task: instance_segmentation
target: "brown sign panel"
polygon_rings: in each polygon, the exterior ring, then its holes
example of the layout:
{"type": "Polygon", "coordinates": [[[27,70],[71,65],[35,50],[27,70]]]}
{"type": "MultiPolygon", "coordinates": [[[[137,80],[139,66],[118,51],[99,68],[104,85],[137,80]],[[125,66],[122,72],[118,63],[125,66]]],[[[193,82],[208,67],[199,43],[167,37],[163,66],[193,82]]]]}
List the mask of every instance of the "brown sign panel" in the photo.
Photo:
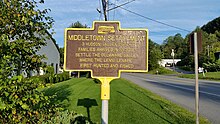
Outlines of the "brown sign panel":
{"type": "Polygon", "coordinates": [[[109,22],[98,21],[93,23],[93,28],[89,29],[85,28],[67,28],[65,31],[65,50],[64,69],[68,71],[92,71],[92,77],[120,77],[120,71],[133,72],[147,72],[148,68],[147,66],[148,64],[148,31],[143,29],[120,29],[120,23],[115,21],[109,22]]]}

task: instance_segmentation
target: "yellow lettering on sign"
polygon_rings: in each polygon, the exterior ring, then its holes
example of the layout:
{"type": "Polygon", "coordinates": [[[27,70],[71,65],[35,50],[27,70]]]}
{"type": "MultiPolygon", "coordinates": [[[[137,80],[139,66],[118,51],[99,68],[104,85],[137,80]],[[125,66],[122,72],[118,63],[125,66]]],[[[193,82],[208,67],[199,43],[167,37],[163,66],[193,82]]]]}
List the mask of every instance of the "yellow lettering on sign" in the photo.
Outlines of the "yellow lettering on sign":
{"type": "Polygon", "coordinates": [[[80,66],[80,68],[91,68],[92,64],[85,63],[81,63],[80,66]]]}
{"type": "Polygon", "coordinates": [[[129,69],[135,68],[134,67],[134,65],[132,64],[120,64],[120,68],[129,69]]]}
{"type": "Polygon", "coordinates": [[[78,51],[81,52],[93,52],[97,50],[93,47],[88,47],[90,48],[84,47],[78,47],[78,51]]]}
{"type": "Polygon", "coordinates": [[[78,57],[91,57],[91,53],[75,53],[75,56],[78,57]]]}
{"type": "Polygon", "coordinates": [[[79,58],[79,62],[91,62],[92,63],[93,62],[93,58],[79,58]]]}
{"type": "Polygon", "coordinates": [[[68,35],[68,40],[79,41],[105,41],[105,36],[103,35],[68,35]]]}
{"type": "Polygon", "coordinates": [[[109,68],[109,64],[95,64],[97,63],[93,64],[93,67],[96,68],[109,68]]]}

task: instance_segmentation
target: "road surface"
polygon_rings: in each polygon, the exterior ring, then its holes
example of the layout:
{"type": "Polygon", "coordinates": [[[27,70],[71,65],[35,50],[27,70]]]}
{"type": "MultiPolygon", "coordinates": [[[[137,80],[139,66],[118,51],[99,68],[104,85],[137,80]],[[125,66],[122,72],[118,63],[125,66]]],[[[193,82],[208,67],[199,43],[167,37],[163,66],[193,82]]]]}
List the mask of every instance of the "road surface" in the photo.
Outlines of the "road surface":
{"type": "MultiPolygon", "coordinates": [[[[141,73],[122,73],[121,77],[129,80],[140,86],[153,92],[175,103],[180,105],[189,110],[193,112],[195,112],[195,93],[194,88],[195,80],[193,79],[189,79],[179,78],[172,76],[168,76],[152,75],[141,73]]],[[[210,120],[213,124],[220,124],[220,82],[212,81],[199,80],[200,99],[199,108],[199,114],[204,116],[210,120]]]]}

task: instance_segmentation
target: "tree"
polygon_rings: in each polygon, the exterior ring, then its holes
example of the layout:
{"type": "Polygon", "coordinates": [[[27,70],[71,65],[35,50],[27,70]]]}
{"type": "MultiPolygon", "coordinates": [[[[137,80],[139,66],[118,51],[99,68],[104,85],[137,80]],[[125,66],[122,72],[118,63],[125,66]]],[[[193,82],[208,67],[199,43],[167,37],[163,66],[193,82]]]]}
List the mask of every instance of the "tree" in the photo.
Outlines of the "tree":
{"type": "Polygon", "coordinates": [[[81,24],[78,20],[77,22],[73,23],[68,27],[71,28],[87,28],[87,27],[86,23],[85,25],[81,24]]]}
{"type": "Polygon", "coordinates": [[[57,107],[53,107],[50,103],[49,97],[45,96],[44,93],[37,90],[37,88],[46,85],[37,79],[24,79],[22,75],[20,75],[21,70],[28,72],[34,69],[38,69],[41,65],[41,59],[44,57],[36,54],[40,47],[45,44],[44,40],[47,38],[45,34],[48,30],[52,28],[53,18],[46,16],[48,9],[42,10],[37,9],[37,4],[45,1],[41,0],[38,3],[34,0],[5,0],[0,2],[0,97],[0,123],[11,123],[9,124],[18,123],[41,123],[40,120],[51,117],[57,109],[57,107]],[[15,74],[15,68],[18,71],[15,74]]]}
{"type": "Polygon", "coordinates": [[[216,18],[213,20],[209,22],[203,26],[202,27],[201,29],[206,32],[209,33],[214,34],[216,30],[217,31],[220,31],[220,17],[216,18]]]}
{"type": "Polygon", "coordinates": [[[160,46],[152,41],[153,40],[149,39],[149,51],[148,62],[148,66],[149,70],[151,70],[155,69],[159,67],[159,63],[157,63],[161,60],[162,56],[162,53],[160,49],[160,46]]]}
{"type": "Polygon", "coordinates": [[[3,35],[8,36],[9,43],[11,47],[9,47],[10,49],[2,47],[2,48],[6,54],[6,55],[11,56],[11,60],[10,62],[17,70],[17,71],[16,75],[20,75],[21,71],[24,70],[28,73],[32,70],[38,70],[41,65],[41,59],[45,57],[38,55],[36,55],[36,52],[40,49],[42,45],[46,45],[44,41],[49,37],[44,37],[47,35],[45,35],[47,31],[48,30],[52,28],[53,20],[51,17],[45,15],[47,14],[49,10],[47,9],[41,10],[37,9],[38,4],[43,3],[45,2],[42,0],[38,1],[38,2],[34,0],[18,0],[20,1],[14,0],[5,0],[0,2],[0,12],[1,10],[0,17],[0,33],[1,37],[3,35]]]}
{"type": "Polygon", "coordinates": [[[171,54],[171,50],[174,49],[175,54],[175,58],[183,58],[187,52],[187,42],[183,40],[185,39],[183,38],[182,38],[181,34],[177,34],[174,36],[170,36],[163,42],[162,47],[163,57],[169,59],[167,58],[172,58],[171,54]]]}

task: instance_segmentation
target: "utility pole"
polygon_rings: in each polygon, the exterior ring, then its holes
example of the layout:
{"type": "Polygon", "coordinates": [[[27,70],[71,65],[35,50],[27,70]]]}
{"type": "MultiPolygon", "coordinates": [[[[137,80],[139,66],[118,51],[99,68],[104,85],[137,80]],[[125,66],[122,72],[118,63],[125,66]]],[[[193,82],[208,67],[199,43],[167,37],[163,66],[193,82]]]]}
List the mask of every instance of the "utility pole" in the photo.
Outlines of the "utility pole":
{"type": "Polygon", "coordinates": [[[196,124],[199,124],[199,90],[198,75],[198,50],[197,46],[198,48],[197,44],[198,40],[197,42],[197,34],[198,33],[194,32],[194,57],[195,61],[194,59],[195,63],[195,103],[196,117],[196,124]]]}
{"type": "Polygon", "coordinates": [[[108,0],[102,0],[103,10],[104,14],[104,18],[106,22],[108,20],[107,17],[107,12],[108,4],[108,0]]]}
{"type": "MultiPolygon", "coordinates": [[[[101,98],[102,100],[102,104],[101,119],[101,124],[108,124],[108,106],[109,98],[105,99],[106,98],[101,98]]],[[[101,89],[101,94],[106,91],[103,91],[107,89],[106,88],[109,90],[110,90],[110,86],[109,85],[110,81],[108,81],[105,77],[102,82],[101,89]]],[[[103,9],[104,15],[104,19],[105,21],[109,20],[107,18],[107,16],[108,0],[102,0],[103,9]]],[[[108,94],[111,92],[109,91],[108,91],[109,93],[108,94]]]]}

